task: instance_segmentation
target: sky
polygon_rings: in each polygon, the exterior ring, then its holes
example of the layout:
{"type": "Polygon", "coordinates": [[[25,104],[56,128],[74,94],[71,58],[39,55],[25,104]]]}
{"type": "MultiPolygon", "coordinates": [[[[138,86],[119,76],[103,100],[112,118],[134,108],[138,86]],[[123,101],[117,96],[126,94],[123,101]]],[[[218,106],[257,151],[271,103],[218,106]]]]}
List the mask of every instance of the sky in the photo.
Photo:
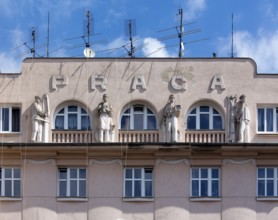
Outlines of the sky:
{"type": "Polygon", "coordinates": [[[184,26],[182,39],[184,47],[184,58],[202,58],[212,57],[214,52],[219,57],[250,57],[256,61],[258,73],[278,73],[278,1],[268,0],[79,0],[0,0],[0,73],[13,73],[20,72],[22,60],[27,57],[32,57],[31,49],[35,48],[35,57],[84,57],[84,50],[88,42],[87,34],[87,12],[90,11],[90,47],[95,53],[95,57],[127,57],[130,50],[130,40],[128,25],[131,20],[132,41],[135,49],[135,57],[178,57],[179,49],[178,27],[181,21],[180,8],[183,12],[182,22],[184,26]],[[35,37],[33,42],[32,33],[35,37]]]}

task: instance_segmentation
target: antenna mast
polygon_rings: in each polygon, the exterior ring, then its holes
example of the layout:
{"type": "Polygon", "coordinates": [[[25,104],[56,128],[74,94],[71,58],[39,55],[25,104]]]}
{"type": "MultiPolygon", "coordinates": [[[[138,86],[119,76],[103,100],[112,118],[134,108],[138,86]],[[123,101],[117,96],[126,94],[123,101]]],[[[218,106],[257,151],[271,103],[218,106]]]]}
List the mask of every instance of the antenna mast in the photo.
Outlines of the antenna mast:
{"type": "Polygon", "coordinates": [[[132,22],[130,19],[128,22],[128,26],[130,41],[130,50],[129,55],[132,59],[133,58],[135,57],[134,53],[134,49],[132,35],[132,22]]]}
{"type": "Polygon", "coordinates": [[[32,31],[32,36],[33,48],[31,48],[31,53],[33,54],[33,58],[35,58],[35,36],[36,38],[35,33],[35,29],[33,26],[32,31]]]}
{"type": "Polygon", "coordinates": [[[90,19],[91,12],[88,10],[86,14],[87,20],[87,38],[86,47],[89,48],[90,48],[90,31],[91,33],[90,26],[91,26],[90,22],[91,18],[90,19]]]}
{"type": "Polygon", "coordinates": [[[48,11],[48,25],[47,38],[47,49],[46,47],[47,59],[49,56],[49,35],[50,31],[49,26],[50,25],[49,22],[50,24],[50,20],[49,16],[50,18],[49,13],[48,11]]]}
{"type": "Polygon", "coordinates": [[[179,58],[183,57],[184,48],[182,36],[183,36],[184,29],[183,26],[183,9],[179,9],[179,11],[178,15],[180,15],[180,24],[178,34],[178,38],[180,39],[179,48],[179,58]]]}
{"type": "Polygon", "coordinates": [[[233,12],[232,15],[232,31],[231,36],[232,34],[231,39],[232,42],[231,43],[231,57],[233,58],[234,57],[233,46],[233,12]]]}

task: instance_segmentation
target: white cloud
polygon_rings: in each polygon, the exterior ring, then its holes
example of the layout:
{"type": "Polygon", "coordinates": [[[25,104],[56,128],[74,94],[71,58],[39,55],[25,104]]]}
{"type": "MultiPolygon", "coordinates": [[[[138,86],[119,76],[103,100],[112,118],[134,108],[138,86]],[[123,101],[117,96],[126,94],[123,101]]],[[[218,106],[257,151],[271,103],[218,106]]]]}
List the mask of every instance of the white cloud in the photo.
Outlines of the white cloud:
{"type": "Polygon", "coordinates": [[[4,53],[0,53],[0,72],[3,73],[17,73],[21,72],[20,61],[10,56],[6,56],[8,55],[4,53]]]}
{"type": "MultiPolygon", "coordinates": [[[[278,72],[278,30],[273,32],[259,31],[256,37],[247,31],[239,31],[234,33],[234,51],[236,57],[249,57],[255,60],[257,64],[258,72],[269,73],[278,72]]],[[[231,50],[231,38],[224,39],[219,39],[219,52],[220,56],[226,56],[231,50]]]]}
{"type": "Polygon", "coordinates": [[[195,19],[206,7],[206,0],[187,0],[186,3],[186,13],[184,15],[187,20],[195,19]]]}
{"type": "Polygon", "coordinates": [[[148,37],[150,38],[144,38],[143,42],[146,46],[142,48],[143,54],[144,56],[151,57],[173,57],[173,55],[172,55],[166,50],[165,45],[165,44],[160,42],[160,41],[155,38],[148,37]]]}

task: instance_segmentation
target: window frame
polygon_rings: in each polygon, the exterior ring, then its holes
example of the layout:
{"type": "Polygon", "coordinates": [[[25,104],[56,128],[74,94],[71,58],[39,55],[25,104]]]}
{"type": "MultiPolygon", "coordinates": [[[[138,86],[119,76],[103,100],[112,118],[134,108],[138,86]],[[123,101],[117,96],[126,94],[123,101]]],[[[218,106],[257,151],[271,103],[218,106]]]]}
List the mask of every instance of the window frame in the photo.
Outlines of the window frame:
{"type": "Polygon", "coordinates": [[[17,167],[0,167],[0,197],[4,197],[17,198],[21,197],[22,190],[21,183],[22,185],[21,176],[21,168],[17,167]],[[11,191],[11,195],[7,195],[6,188],[7,188],[6,181],[10,181],[11,183],[11,187],[10,185],[11,191]],[[18,188],[19,189],[17,189],[19,193],[15,195],[15,187],[17,187],[15,182],[18,181],[19,181],[18,188]],[[6,170],[11,170],[11,177],[6,177],[6,170]],[[18,170],[19,172],[19,177],[15,177],[15,170],[18,170]]]}
{"type": "Polygon", "coordinates": [[[263,106],[258,105],[256,111],[257,116],[256,119],[256,132],[259,134],[278,134],[278,106],[273,106],[261,105],[263,106]],[[272,123],[272,127],[273,125],[272,131],[268,131],[268,127],[267,129],[269,123],[267,119],[267,110],[268,110],[271,109],[272,111],[273,116],[272,123]],[[264,112],[263,117],[263,130],[259,131],[259,126],[260,128],[259,122],[260,124],[259,115],[259,110],[263,110],[264,112]]]}
{"type": "Polygon", "coordinates": [[[218,167],[191,167],[190,172],[190,194],[191,198],[220,198],[221,196],[221,169],[218,167]],[[207,185],[208,189],[207,195],[202,195],[201,181],[207,181],[207,185]],[[198,181],[198,195],[193,195],[193,181],[198,181]],[[217,192],[219,193],[216,195],[212,195],[214,194],[213,191],[212,181],[217,181],[218,185],[217,192]],[[206,169],[208,172],[208,176],[207,178],[201,177],[201,171],[202,169],[206,169]],[[218,176],[217,178],[213,178],[212,175],[212,171],[213,169],[218,170],[218,176]],[[193,177],[193,170],[196,169],[198,170],[198,177],[193,177]]]}
{"type": "Polygon", "coordinates": [[[138,103],[134,103],[123,109],[123,110],[120,116],[119,127],[120,130],[155,130],[159,129],[157,127],[157,119],[156,115],[153,110],[149,107],[143,104],[138,103]],[[143,128],[141,129],[135,129],[135,115],[143,115],[143,128]],[[123,116],[129,117],[129,128],[122,128],[122,120],[123,116]],[[148,128],[148,117],[154,117],[155,121],[155,128],[153,129],[152,128],[148,128]],[[143,111],[141,112],[135,110],[135,107],[143,107],[143,111]],[[129,111],[127,114],[126,112],[129,110],[129,111]]]}
{"type": "Polygon", "coordinates": [[[58,182],[57,187],[57,197],[60,198],[87,198],[88,188],[88,173],[87,168],[83,167],[59,167],[58,169],[57,178],[58,182]],[[79,189],[80,183],[81,181],[85,181],[85,195],[80,195],[80,191],[79,189]],[[76,181],[76,195],[75,197],[71,191],[71,181],[76,181]],[[66,184],[66,195],[62,195],[60,190],[61,186],[61,182],[65,182],[66,184]],[[70,177],[71,173],[70,170],[76,170],[77,172],[77,176],[76,178],[72,178],[70,177]],[[66,170],[66,178],[61,178],[60,173],[61,170],[66,170]],[[80,178],[80,174],[79,171],[81,170],[85,170],[85,178],[80,178]]]}
{"type": "Polygon", "coordinates": [[[141,199],[139,198],[146,199],[153,199],[154,195],[154,169],[150,167],[127,167],[125,168],[124,169],[124,176],[123,193],[123,197],[126,199],[141,199]],[[140,189],[141,194],[140,196],[136,196],[135,193],[136,190],[135,185],[135,181],[140,181],[141,186],[140,189]],[[126,187],[127,181],[131,181],[131,196],[127,195],[126,191],[126,187]],[[146,182],[151,182],[151,194],[150,196],[146,195],[146,182]],[[135,170],[140,170],[141,172],[141,178],[136,178],[135,175],[135,170]],[[145,177],[146,171],[151,171],[151,179],[146,179],[145,177]],[[127,178],[126,175],[127,170],[131,170],[132,172],[132,176],[131,178],[127,178]]]}
{"type": "Polygon", "coordinates": [[[0,133],[18,133],[20,132],[21,114],[21,110],[20,106],[12,106],[8,105],[6,106],[0,106],[0,133]],[[9,113],[8,120],[8,129],[3,129],[4,120],[2,119],[6,118],[3,116],[3,109],[8,109],[8,115],[9,113]],[[17,111],[18,109],[18,116],[17,114],[18,120],[17,118],[16,124],[18,124],[18,126],[15,126],[13,122],[14,117],[13,117],[15,113],[12,111],[16,109],[17,111]]]}
{"type": "Polygon", "coordinates": [[[257,187],[256,193],[257,197],[263,198],[267,198],[269,197],[274,198],[278,198],[278,167],[264,166],[260,166],[262,167],[257,167],[257,173],[256,189],[257,187]],[[273,195],[268,195],[268,181],[270,181],[273,180],[273,186],[272,191],[273,189],[273,195]],[[264,195],[261,194],[263,193],[259,193],[259,181],[262,180],[264,181],[264,195]],[[273,177],[267,177],[267,169],[273,169],[273,177]],[[264,169],[264,177],[259,177],[259,169],[264,169]]]}
{"type": "Polygon", "coordinates": [[[206,103],[198,105],[195,105],[191,108],[189,110],[186,116],[186,122],[185,120],[187,130],[216,130],[214,131],[224,130],[224,118],[220,111],[216,107],[206,103]],[[205,114],[209,116],[209,121],[208,128],[201,129],[201,115],[205,115],[205,114]],[[215,117],[218,116],[221,118],[221,129],[214,129],[214,117],[215,117]],[[189,117],[195,117],[195,120],[196,128],[188,128],[189,121],[189,117]],[[200,107],[209,107],[209,111],[207,112],[201,111],[200,107]],[[194,110],[197,111],[194,113],[190,113],[194,110]],[[215,110],[218,114],[214,113],[215,110]]]}
{"type": "Polygon", "coordinates": [[[84,130],[84,131],[93,129],[92,128],[91,123],[91,117],[88,111],[83,107],[77,104],[67,104],[69,105],[64,105],[56,110],[53,119],[53,130],[84,130]],[[69,129],[69,121],[68,119],[70,114],[76,114],[77,116],[77,128],[69,129]],[[64,123],[63,128],[56,128],[56,120],[58,116],[62,116],[64,121],[64,123]],[[84,116],[88,117],[89,128],[82,129],[82,116],[84,116]],[[77,111],[71,112],[70,110],[69,112],[69,107],[77,107],[77,111]],[[63,110],[64,108],[64,112],[62,113],[58,113],[63,110]],[[86,112],[87,113],[82,113],[82,110],[86,112]]]}

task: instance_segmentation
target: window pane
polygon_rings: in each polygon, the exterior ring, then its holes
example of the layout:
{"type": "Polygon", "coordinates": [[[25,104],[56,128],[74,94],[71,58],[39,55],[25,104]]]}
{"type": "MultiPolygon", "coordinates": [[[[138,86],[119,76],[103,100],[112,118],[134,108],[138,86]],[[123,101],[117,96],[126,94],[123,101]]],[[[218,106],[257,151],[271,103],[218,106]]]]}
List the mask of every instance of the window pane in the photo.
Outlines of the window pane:
{"type": "Polygon", "coordinates": [[[143,114],[143,108],[144,110],[143,106],[134,106],[134,112],[142,112],[143,114]]]}
{"type": "Polygon", "coordinates": [[[14,172],[14,178],[20,178],[21,176],[20,169],[16,169],[15,167],[14,172]]]}
{"type": "Polygon", "coordinates": [[[87,114],[87,113],[82,107],[81,109],[81,113],[83,114],[87,114]]]}
{"type": "Polygon", "coordinates": [[[258,196],[264,196],[265,194],[265,184],[264,180],[258,180],[258,196]]]}
{"type": "Polygon", "coordinates": [[[64,116],[56,116],[55,123],[55,129],[64,129],[64,116]]]}
{"type": "Polygon", "coordinates": [[[134,196],[137,197],[141,197],[142,196],[141,191],[141,181],[136,181],[134,182],[135,186],[134,196]]]}
{"type": "Polygon", "coordinates": [[[196,109],[197,108],[193,109],[190,113],[191,114],[196,114],[196,109]]]}
{"type": "Polygon", "coordinates": [[[77,112],[77,106],[68,106],[68,112],[77,112]]]}
{"type": "Polygon", "coordinates": [[[81,129],[84,130],[89,130],[90,128],[90,120],[89,116],[81,116],[81,129]]]}
{"type": "Polygon", "coordinates": [[[201,183],[201,196],[208,196],[208,181],[206,180],[202,180],[201,183]]]}
{"type": "Polygon", "coordinates": [[[128,197],[132,197],[132,181],[125,181],[125,196],[128,197]]]}
{"type": "Polygon", "coordinates": [[[64,112],[64,108],[62,109],[57,113],[59,114],[63,114],[64,112]]]}
{"type": "Polygon", "coordinates": [[[148,116],[147,119],[147,129],[150,130],[155,130],[156,128],[156,120],[155,116],[148,116]]]}
{"type": "Polygon", "coordinates": [[[12,169],[6,168],[5,171],[5,178],[11,178],[12,176],[12,169]]]}
{"type": "Polygon", "coordinates": [[[141,178],[141,169],[134,169],[134,177],[137,178],[141,178]]]}
{"type": "Polygon", "coordinates": [[[145,184],[145,196],[147,197],[151,197],[152,195],[152,182],[150,181],[146,181],[145,184]]]}
{"type": "Polygon", "coordinates": [[[192,169],[192,178],[199,178],[199,169],[192,169]]]}
{"type": "Polygon", "coordinates": [[[12,181],[10,180],[5,180],[5,196],[12,196],[12,181]]]}
{"type": "Polygon", "coordinates": [[[212,180],[212,192],[211,196],[219,196],[219,181],[217,180],[212,180]]]}
{"type": "Polygon", "coordinates": [[[20,195],[20,180],[15,180],[14,183],[14,196],[19,197],[20,195]]]}
{"type": "Polygon", "coordinates": [[[200,112],[209,112],[209,106],[200,106],[200,112]]]}
{"type": "Polygon", "coordinates": [[[70,169],[70,178],[77,178],[77,169],[70,169]]]}
{"type": "Polygon", "coordinates": [[[79,183],[79,196],[82,197],[86,197],[86,181],[85,180],[81,180],[79,183]]]}
{"type": "Polygon", "coordinates": [[[71,180],[70,183],[70,196],[75,197],[77,197],[77,181],[75,180],[71,180]]]}
{"type": "Polygon", "coordinates": [[[219,114],[219,112],[217,110],[213,109],[213,114],[219,114]]]}
{"type": "Polygon", "coordinates": [[[143,114],[134,114],[134,129],[137,130],[143,130],[144,126],[143,128],[143,114]]]}
{"type": "Polygon", "coordinates": [[[197,180],[193,180],[192,183],[192,196],[199,196],[199,181],[197,180]]]}
{"type": "Polygon", "coordinates": [[[20,109],[18,108],[12,108],[12,132],[19,132],[20,130],[20,109]]]}
{"type": "Polygon", "coordinates": [[[130,116],[127,116],[123,115],[121,121],[121,129],[125,130],[129,130],[130,128],[130,116]]]}
{"type": "Polygon", "coordinates": [[[209,114],[200,114],[200,129],[209,129],[209,114]]]}
{"type": "Polygon", "coordinates": [[[9,108],[2,108],[2,131],[9,131],[9,108]]]}
{"type": "Polygon", "coordinates": [[[85,179],[86,177],[86,169],[79,169],[79,178],[81,178],[85,179]]]}
{"type": "Polygon", "coordinates": [[[59,196],[62,197],[66,197],[67,196],[66,193],[66,181],[59,181],[59,196]]]}
{"type": "Polygon", "coordinates": [[[213,116],[213,129],[218,130],[222,129],[222,121],[221,116],[213,116]]]}
{"type": "Polygon", "coordinates": [[[201,178],[208,178],[208,169],[201,169],[201,178]]]}
{"type": "Polygon", "coordinates": [[[59,169],[59,179],[66,179],[67,177],[67,169],[59,169]]]}
{"type": "Polygon", "coordinates": [[[196,116],[189,116],[187,120],[187,129],[196,129],[196,116]]]}
{"type": "Polygon", "coordinates": [[[264,121],[265,121],[264,118],[264,109],[258,109],[258,131],[264,131],[264,126],[265,128],[264,121]]]}
{"type": "Polygon", "coordinates": [[[126,169],[125,174],[125,178],[132,178],[132,169],[126,169]]]}
{"type": "Polygon", "coordinates": [[[68,114],[68,129],[77,129],[77,114],[68,114]]]}
{"type": "Polygon", "coordinates": [[[267,168],[267,178],[273,178],[274,176],[274,169],[272,168],[267,168]]]}
{"type": "Polygon", "coordinates": [[[267,108],[266,111],[267,128],[267,131],[273,131],[273,120],[274,122],[273,115],[273,109],[269,108],[267,108]]]}
{"type": "Polygon", "coordinates": [[[219,178],[219,170],[217,169],[212,169],[212,178],[219,178]]]}
{"type": "Polygon", "coordinates": [[[264,178],[265,176],[265,168],[258,168],[258,177],[260,178],[264,178]]]}
{"type": "Polygon", "coordinates": [[[150,169],[145,169],[145,179],[152,180],[152,170],[150,169]]]}
{"type": "Polygon", "coordinates": [[[274,194],[274,181],[272,180],[268,180],[267,183],[267,196],[273,196],[274,194]]]}

